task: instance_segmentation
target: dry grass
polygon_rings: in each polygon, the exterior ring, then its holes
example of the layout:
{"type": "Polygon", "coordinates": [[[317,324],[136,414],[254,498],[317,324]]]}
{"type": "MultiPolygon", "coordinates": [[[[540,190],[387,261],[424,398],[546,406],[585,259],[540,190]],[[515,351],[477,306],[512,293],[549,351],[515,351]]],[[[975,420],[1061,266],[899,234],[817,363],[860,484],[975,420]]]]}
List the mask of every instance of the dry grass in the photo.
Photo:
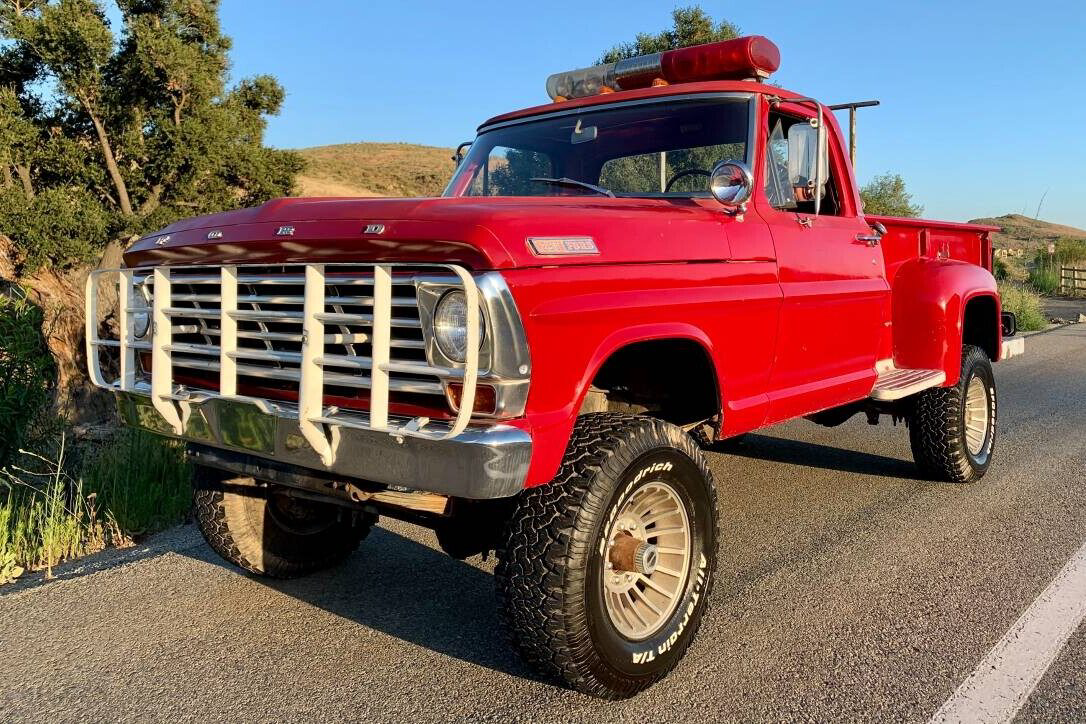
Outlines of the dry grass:
{"type": "Polygon", "coordinates": [[[298,180],[299,195],[312,196],[382,196],[405,197],[438,196],[453,173],[452,149],[397,143],[355,143],[324,146],[298,150],[308,164],[298,180]]]}
{"type": "Polygon", "coordinates": [[[181,446],[136,429],[123,429],[101,443],[87,443],[74,450],[62,434],[55,449],[44,454],[24,451],[17,462],[0,469],[0,585],[16,579],[26,570],[44,569],[48,572],[59,563],[109,547],[128,545],[137,537],[184,521],[191,503],[190,471],[181,446]]]}
{"type": "Polygon", "coordinates": [[[994,248],[1022,248],[1033,251],[1060,239],[1086,239],[1086,230],[1027,217],[1019,214],[1008,214],[1001,217],[976,219],[969,223],[987,224],[1000,227],[1003,231],[992,234],[994,248]]]}

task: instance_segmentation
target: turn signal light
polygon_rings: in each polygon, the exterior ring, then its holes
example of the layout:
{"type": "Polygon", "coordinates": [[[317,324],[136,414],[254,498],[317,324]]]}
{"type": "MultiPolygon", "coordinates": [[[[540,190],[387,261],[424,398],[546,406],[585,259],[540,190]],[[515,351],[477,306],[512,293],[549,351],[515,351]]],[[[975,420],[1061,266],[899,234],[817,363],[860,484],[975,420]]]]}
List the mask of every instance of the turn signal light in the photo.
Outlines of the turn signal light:
{"type": "Polygon", "coordinates": [[[765,79],[780,67],[780,49],[765,36],[749,36],[741,38],[704,44],[621,60],[613,63],[551,75],[546,82],[547,94],[555,101],[582,97],[619,90],[647,87],[664,83],[682,83],[713,80],[765,79]]]}
{"type": "MultiPolygon", "coordinates": [[[[496,412],[496,391],[493,386],[479,384],[476,388],[473,413],[492,415],[496,412]]],[[[458,413],[463,395],[463,385],[459,383],[448,383],[446,387],[448,400],[453,411],[458,413]]]]}

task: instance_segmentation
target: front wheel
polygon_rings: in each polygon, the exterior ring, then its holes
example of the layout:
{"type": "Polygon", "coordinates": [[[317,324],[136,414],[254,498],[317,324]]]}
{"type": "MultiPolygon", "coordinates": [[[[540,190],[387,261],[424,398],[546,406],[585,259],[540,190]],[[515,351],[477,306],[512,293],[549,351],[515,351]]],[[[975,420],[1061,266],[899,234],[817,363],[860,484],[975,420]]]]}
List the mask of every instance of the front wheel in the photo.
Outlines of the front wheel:
{"type": "Polygon", "coordinates": [[[610,414],[589,414],[579,418],[559,475],[552,483],[523,492],[509,526],[495,575],[507,629],[521,655],[544,674],[562,680],[583,693],[611,699],[627,698],[652,685],[677,665],[695,636],[707,605],[716,564],[717,528],[716,496],[710,472],[693,439],[678,427],[652,418],[610,414]]]}
{"type": "Polygon", "coordinates": [[[231,486],[226,475],[199,465],[195,473],[194,507],[196,520],[208,544],[225,560],[253,573],[273,578],[297,578],[337,564],[353,552],[375,523],[375,516],[333,504],[298,498],[271,487],[231,486]]]}
{"type": "Polygon", "coordinates": [[[996,387],[991,362],[984,351],[977,347],[966,344],[963,348],[959,382],[953,386],[926,390],[916,395],[910,419],[910,442],[917,465],[925,475],[934,479],[957,483],[972,483],[984,476],[991,462],[995,442],[997,425],[996,387]]]}

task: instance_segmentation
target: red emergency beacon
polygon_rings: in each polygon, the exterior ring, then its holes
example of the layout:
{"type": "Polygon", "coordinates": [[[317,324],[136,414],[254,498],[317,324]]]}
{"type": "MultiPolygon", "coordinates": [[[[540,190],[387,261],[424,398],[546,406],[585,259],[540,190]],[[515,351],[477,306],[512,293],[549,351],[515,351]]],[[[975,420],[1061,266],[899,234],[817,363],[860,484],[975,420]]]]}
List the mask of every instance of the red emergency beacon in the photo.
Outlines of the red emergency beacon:
{"type": "Polygon", "coordinates": [[[654,85],[714,80],[764,79],[780,67],[780,53],[778,47],[765,36],[750,36],[704,44],[621,60],[613,63],[551,75],[546,81],[547,94],[556,101],[654,85]]]}

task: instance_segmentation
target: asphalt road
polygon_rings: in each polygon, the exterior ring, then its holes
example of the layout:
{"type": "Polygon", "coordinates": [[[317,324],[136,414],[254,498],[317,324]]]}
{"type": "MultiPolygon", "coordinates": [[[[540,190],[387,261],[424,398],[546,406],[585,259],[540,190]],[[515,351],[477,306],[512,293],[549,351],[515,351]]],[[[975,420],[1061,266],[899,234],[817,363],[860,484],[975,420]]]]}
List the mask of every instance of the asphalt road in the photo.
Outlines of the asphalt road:
{"type": "Polygon", "coordinates": [[[1050,319],[1058,318],[1066,321],[1077,322],[1080,314],[1086,314],[1086,297],[1080,296],[1076,297],[1043,297],[1042,302],[1044,307],[1045,315],[1050,319]]]}
{"type": "MultiPolygon", "coordinates": [[[[300,581],[266,583],[222,565],[190,528],[178,529],[143,547],[70,566],[52,583],[27,582],[0,596],[0,718],[7,720],[367,720],[388,721],[511,720],[616,721],[739,720],[824,720],[925,721],[945,701],[1086,539],[1086,324],[1029,338],[1026,356],[998,365],[1001,434],[996,461],[984,482],[967,488],[916,480],[904,427],[869,426],[860,418],[834,430],[798,422],[748,436],[709,456],[721,493],[724,552],[711,612],[691,653],[668,680],[627,703],[602,703],[533,678],[504,644],[497,628],[490,563],[454,561],[437,552],[431,533],[394,523],[376,532],[343,568],[300,581]]],[[[1078,630],[1019,713],[1019,720],[1086,721],[1086,630],[1078,630]]]]}

